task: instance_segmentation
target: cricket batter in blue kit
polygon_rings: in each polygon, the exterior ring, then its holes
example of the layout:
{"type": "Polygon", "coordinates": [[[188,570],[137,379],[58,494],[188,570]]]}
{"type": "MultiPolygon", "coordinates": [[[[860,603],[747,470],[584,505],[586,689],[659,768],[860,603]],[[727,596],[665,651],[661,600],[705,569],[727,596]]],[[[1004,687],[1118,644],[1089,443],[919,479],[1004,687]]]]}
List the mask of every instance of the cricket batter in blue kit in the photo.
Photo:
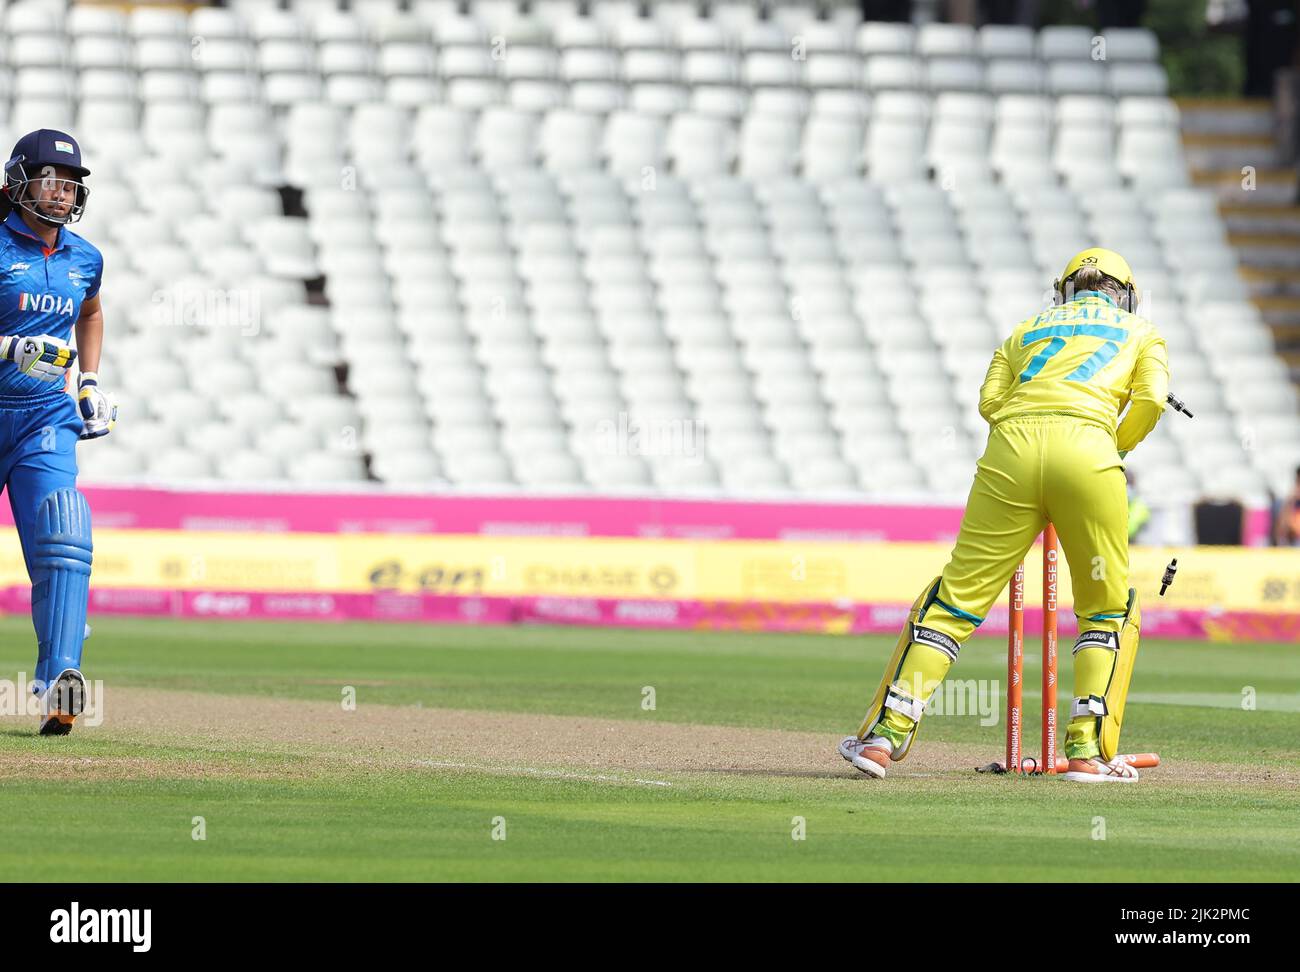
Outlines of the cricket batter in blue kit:
{"type": "Polygon", "coordinates": [[[41,735],[66,735],[85,706],[85,681],[81,672],[92,556],[90,512],[85,498],[76,488],[78,440],[101,437],[114,427],[116,408],[99,388],[97,375],[103,336],[103,319],[99,295],[104,262],[98,249],[66,227],[82,217],[88,194],[79,146],[69,134],[44,128],[20,138],[5,166],[0,209],[0,481],[7,492],[32,586],[32,617],[39,648],[32,690],[38,694],[41,735]],[[76,400],[67,390],[68,371],[79,356],[81,369],[76,400]]]}

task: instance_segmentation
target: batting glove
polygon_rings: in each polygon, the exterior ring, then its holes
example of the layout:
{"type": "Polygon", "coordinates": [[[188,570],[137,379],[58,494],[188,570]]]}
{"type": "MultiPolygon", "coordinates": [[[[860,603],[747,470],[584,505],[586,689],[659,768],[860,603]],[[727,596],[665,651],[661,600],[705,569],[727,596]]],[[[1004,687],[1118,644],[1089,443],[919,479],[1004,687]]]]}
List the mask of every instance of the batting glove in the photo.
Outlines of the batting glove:
{"type": "Polygon", "coordinates": [[[83,421],[83,430],[78,438],[84,440],[97,438],[108,434],[115,425],[117,417],[117,406],[112,400],[110,396],[99,388],[96,373],[88,372],[81,375],[79,381],[78,405],[83,421]]]}
{"type": "Polygon", "coordinates": [[[46,382],[61,381],[77,356],[77,351],[65,343],[48,335],[32,336],[5,336],[0,339],[0,358],[14,362],[20,372],[46,382]]]}

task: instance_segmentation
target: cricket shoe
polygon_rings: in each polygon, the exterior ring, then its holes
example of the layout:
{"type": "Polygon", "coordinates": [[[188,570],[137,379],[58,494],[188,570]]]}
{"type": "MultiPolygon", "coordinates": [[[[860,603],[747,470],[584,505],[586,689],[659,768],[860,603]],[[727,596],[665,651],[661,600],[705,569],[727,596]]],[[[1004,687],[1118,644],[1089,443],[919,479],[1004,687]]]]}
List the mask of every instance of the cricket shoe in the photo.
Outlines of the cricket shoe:
{"type": "Polygon", "coordinates": [[[40,695],[40,725],[39,734],[45,736],[62,736],[71,732],[76,718],[85,710],[86,684],[82,673],[75,669],[65,669],[40,695]]]}
{"type": "Polygon", "coordinates": [[[1083,759],[1077,758],[1070,759],[1064,779],[1069,781],[1089,783],[1118,782],[1136,782],[1140,778],[1137,769],[1118,756],[1108,762],[1097,756],[1083,759]]]}
{"type": "Polygon", "coordinates": [[[854,737],[845,737],[838,746],[840,755],[856,768],[874,778],[884,778],[891,762],[892,744],[885,738],[873,735],[864,740],[854,737]]]}

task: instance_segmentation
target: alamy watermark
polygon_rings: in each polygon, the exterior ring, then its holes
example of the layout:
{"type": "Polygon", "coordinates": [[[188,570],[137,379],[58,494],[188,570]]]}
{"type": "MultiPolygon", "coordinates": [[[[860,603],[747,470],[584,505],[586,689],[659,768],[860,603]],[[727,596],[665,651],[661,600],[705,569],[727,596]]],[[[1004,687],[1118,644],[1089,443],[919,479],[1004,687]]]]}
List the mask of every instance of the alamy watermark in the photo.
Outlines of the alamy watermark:
{"type": "MultiPolygon", "coordinates": [[[[42,680],[36,679],[29,681],[25,673],[19,673],[17,680],[0,679],[0,716],[27,717],[34,719],[42,715],[41,695],[46,686],[42,680]]],[[[103,679],[92,682],[86,681],[84,707],[78,720],[79,726],[94,727],[101,725],[104,719],[105,696],[103,679]]]]}
{"type": "Polygon", "coordinates": [[[925,716],[978,716],[982,727],[994,726],[998,723],[1001,710],[999,702],[1001,695],[999,680],[977,679],[945,679],[938,687],[931,683],[923,684],[921,674],[917,673],[910,693],[913,699],[928,699],[924,711],[925,716]]]}
{"type": "Polygon", "coordinates": [[[621,410],[614,419],[603,419],[596,423],[592,433],[598,454],[624,456],[704,458],[706,428],[702,421],[684,418],[639,418],[621,410]]]}
{"type": "Polygon", "coordinates": [[[151,299],[153,305],[151,320],[155,326],[166,327],[236,328],[244,336],[255,336],[261,331],[261,307],[260,292],[249,289],[233,289],[199,288],[176,286],[153,292],[151,299]]]}

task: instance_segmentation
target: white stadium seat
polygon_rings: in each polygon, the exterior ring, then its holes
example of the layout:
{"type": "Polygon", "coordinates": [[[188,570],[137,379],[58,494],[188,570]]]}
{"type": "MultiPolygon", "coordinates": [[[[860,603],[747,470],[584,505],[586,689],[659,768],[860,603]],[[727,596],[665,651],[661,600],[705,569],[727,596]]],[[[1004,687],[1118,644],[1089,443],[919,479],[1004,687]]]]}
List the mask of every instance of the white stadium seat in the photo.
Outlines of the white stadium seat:
{"type": "Polygon", "coordinates": [[[1099,39],[1090,29],[1080,26],[1050,26],[1042,29],[1038,36],[1038,45],[1039,55],[1045,60],[1079,60],[1091,58],[1096,44],[1099,39]]]}
{"type": "Polygon", "coordinates": [[[916,39],[916,29],[908,24],[869,22],[861,25],[857,33],[856,46],[861,53],[868,55],[891,54],[910,54],[915,51],[916,39]]]}

